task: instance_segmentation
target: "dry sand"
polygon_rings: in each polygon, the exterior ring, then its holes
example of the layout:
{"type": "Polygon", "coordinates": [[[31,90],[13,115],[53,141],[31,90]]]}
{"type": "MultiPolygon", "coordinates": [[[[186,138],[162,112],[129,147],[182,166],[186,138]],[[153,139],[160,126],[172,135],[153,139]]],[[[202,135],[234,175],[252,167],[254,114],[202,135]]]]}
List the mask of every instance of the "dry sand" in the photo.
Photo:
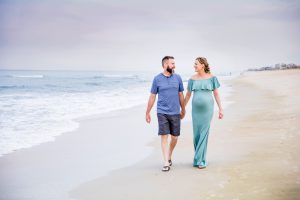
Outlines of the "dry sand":
{"type": "Polygon", "coordinates": [[[286,71],[272,71],[247,73],[230,82],[234,90],[234,93],[231,100],[235,102],[225,110],[225,116],[224,120],[218,120],[216,114],[214,117],[208,145],[208,168],[201,170],[192,167],[193,152],[192,135],[192,128],[190,122],[183,124],[181,137],[174,153],[173,166],[170,172],[166,173],[161,172],[161,155],[159,137],[151,144],[155,149],[153,154],[139,163],[129,167],[114,171],[107,176],[98,178],[92,181],[84,183],[70,192],[71,198],[84,200],[101,199],[140,199],[205,200],[209,199],[256,200],[295,200],[300,199],[300,143],[300,95],[299,91],[300,81],[300,70],[288,70],[286,71]]]}

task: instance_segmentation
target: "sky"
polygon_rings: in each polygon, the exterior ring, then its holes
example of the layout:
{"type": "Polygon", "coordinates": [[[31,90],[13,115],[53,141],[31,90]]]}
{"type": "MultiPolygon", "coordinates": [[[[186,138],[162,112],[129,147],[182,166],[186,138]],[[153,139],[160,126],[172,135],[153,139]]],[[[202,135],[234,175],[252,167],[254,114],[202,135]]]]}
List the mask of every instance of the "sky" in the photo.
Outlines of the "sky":
{"type": "Polygon", "coordinates": [[[245,1],[229,0],[187,0],[183,1],[173,0],[72,0],[0,0],[0,69],[49,70],[108,70],[125,71],[129,70],[150,71],[161,70],[161,58],[166,55],[175,56],[176,70],[183,71],[193,70],[193,64],[196,57],[206,57],[213,72],[223,72],[237,71],[249,68],[267,66],[279,63],[291,63],[300,64],[300,0],[249,0],[245,1]]]}

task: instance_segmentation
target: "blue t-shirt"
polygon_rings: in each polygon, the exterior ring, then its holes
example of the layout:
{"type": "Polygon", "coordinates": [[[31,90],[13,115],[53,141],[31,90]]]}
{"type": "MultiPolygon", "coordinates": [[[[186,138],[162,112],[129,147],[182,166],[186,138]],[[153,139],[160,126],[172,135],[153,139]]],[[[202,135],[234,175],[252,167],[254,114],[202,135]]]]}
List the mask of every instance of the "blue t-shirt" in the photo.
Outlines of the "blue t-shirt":
{"type": "Polygon", "coordinates": [[[161,73],[156,76],[155,76],[152,84],[151,93],[154,94],[158,94],[157,109],[157,113],[167,114],[171,115],[180,114],[180,109],[179,92],[185,91],[184,90],[183,83],[181,78],[180,76],[176,74],[172,74],[170,77],[166,76],[162,73],[161,73]]]}

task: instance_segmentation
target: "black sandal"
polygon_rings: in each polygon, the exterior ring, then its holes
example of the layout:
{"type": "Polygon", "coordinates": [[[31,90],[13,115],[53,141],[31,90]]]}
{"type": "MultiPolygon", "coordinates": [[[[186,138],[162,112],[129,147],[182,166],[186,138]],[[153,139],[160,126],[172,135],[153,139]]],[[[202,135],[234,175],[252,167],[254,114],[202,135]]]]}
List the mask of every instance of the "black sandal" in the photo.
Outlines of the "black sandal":
{"type": "Polygon", "coordinates": [[[162,171],[164,172],[168,172],[170,170],[170,166],[163,166],[162,171]]]}
{"type": "Polygon", "coordinates": [[[172,160],[168,160],[169,164],[169,166],[172,166],[172,160]]]}

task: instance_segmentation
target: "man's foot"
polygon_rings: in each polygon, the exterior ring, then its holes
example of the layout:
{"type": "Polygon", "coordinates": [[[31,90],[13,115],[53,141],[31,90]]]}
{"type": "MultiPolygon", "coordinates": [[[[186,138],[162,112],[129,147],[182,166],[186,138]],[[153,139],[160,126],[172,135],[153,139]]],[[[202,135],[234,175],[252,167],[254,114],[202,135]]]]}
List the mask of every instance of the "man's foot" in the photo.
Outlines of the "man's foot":
{"type": "Polygon", "coordinates": [[[169,166],[172,166],[172,160],[168,160],[169,166]]]}
{"type": "Polygon", "coordinates": [[[163,166],[162,171],[164,172],[168,172],[170,170],[170,166],[163,166]]]}
{"type": "Polygon", "coordinates": [[[205,166],[198,166],[198,169],[205,169],[207,167],[205,166]]]}

